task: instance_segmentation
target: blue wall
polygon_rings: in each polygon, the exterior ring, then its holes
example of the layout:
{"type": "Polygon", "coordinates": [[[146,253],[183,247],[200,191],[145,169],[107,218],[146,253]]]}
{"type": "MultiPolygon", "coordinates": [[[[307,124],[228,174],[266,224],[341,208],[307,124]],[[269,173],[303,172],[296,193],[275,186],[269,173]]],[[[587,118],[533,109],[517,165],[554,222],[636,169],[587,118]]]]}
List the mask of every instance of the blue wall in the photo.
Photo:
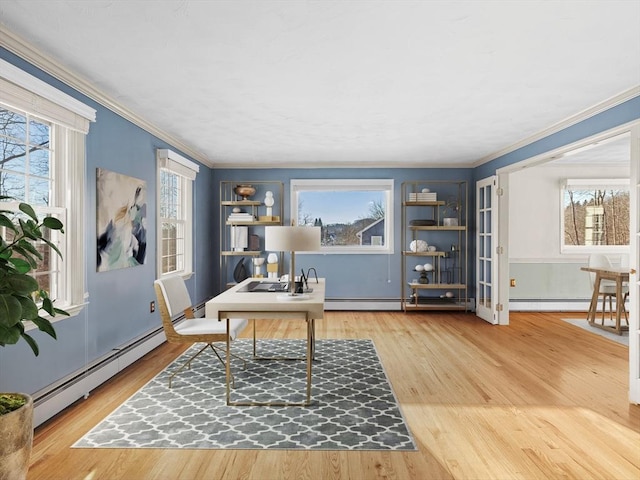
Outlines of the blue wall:
{"type": "MultiPolygon", "coordinates": [[[[319,276],[327,278],[326,295],[328,299],[400,299],[401,291],[400,277],[401,273],[401,252],[403,248],[401,244],[401,186],[403,181],[428,180],[440,180],[471,181],[472,169],[460,169],[358,168],[328,169],[240,169],[236,170],[226,169],[214,170],[215,182],[230,181],[249,183],[253,181],[279,180],[284,183],[284,224],[290,223],[290,179],[394,179],[394,255],[378,254],[310,254],[296,255],[296,269],[315,267],[319,276]]],[[[219,245],[219,226],[216,226],[215,235],[216,249],[219,245]]],[[[219,203],[219,187],[214,199],[214,205],[219,203]]],[[[469,199],[472,200],[472,186],[469,182],[469,199]]],[[[472,224],[475,217],[470,213],[469,219],[472,224]]],[[[474,237],[472,227],[468,239],[474,237]]],[[[470,278],[469,284],[474,285],[470,278]]]]}

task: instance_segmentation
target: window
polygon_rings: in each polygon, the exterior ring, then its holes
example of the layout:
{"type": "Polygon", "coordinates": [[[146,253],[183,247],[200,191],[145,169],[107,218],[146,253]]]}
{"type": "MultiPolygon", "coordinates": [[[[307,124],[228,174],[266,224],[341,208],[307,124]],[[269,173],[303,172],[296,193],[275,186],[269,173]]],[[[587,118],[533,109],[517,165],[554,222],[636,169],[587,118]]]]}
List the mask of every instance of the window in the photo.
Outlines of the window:
{"type": "Polygon", "coordinates": [[[562,190],[562,213],[563,229],[562,250],[566,252],[577,251],[609,251],[613,252],[627,250],[629,243],[630,228],[629,219],[629,179],[572,179],[567,180],[562,190]]]}
{"type": "Polygon", "coordinates": [[[193,272],[192,261],[192,184],[199,169],[196,164],[169,150],[161,149],[157,151],[158,167],[158,203],[159,207],[158,236],[160,243],[158,250],[158,269],[160,275],[175,274],[189,275],[193,272]]]}
{"type": "MultiPolygon", "coordinates": [[[[2,209],[17,211],[19,202],[31,203],[40,218],[48,215],[56,217],[63,222],[65,234],[54,231],[48,239],[62,252],[62,260],[45,244],[35,245],[44,258],[33,273],[41,288],[47,291],[57,306],[74,315],[78,313],[84,301],[85,257],[76,253],[84,251],[84,204],[85,136],[89,128],[89,122],[95,120],[95,111],[7,62],[0,60],[0,152],[0,194],[13,198],[2,203],[2,209]]],[[[57,316],[52,320],[60,321],[67,317],[57,316]]]]}
{"type": "Polygon", "coordinates": [[[393,180],[355,180],[291,180],[291,218],[297,219],[297,225],[313,225],[322,227],[321,240],[321,251],[335,253],[393,253],[393,180]]]}

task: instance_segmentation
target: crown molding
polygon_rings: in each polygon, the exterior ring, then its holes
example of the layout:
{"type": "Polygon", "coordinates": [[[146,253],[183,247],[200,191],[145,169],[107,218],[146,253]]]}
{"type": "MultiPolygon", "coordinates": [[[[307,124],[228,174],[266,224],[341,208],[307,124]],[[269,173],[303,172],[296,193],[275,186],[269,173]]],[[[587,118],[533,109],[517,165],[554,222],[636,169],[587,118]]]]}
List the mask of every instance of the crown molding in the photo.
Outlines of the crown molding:
{"type": "Polygon", "coordinates": [[[209,167],[214,168],[214,163],[202,153],[196,150],[179,139],[146,120],[132,111],[121,105],[108,95],[93,86],[90,82],[51,59],[21,37],[0,25],[0,46],[4,48],[60,81],[146,131],[166,142],[173,147],[209,167]]]}
{"type": "Polygon", "coordinates": [[[518,142],[486,156],[480,159],[472,165],[473,168],[477,167],[502,156],[556,133],[614,107],[634,98],[640,96],[640,84],[627,90],[604,101],[569,117],[541,131],[518,142]]]}

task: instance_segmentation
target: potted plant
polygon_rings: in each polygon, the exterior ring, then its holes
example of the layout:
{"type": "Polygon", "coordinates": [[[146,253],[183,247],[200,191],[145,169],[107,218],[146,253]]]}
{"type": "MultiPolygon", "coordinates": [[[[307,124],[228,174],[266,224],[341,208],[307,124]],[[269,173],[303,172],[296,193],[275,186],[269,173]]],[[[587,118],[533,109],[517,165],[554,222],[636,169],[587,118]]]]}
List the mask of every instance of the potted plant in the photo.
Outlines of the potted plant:
{"type": "MultiPolygon", "coordinates": [[[[42,331],[56,339],[54,327],[49,320],[41,315],[42,310],[53,317],[57,314],[68,315],[66,311],[54,307],[53,302],[46,291],[40,288],[35,278],[29,274],[43,257],[37,248],[37,243],[45,243],[62,258],[61,252],[46,236],[47,230],[58,230],[64,234],[62,221],[49,216],[40,221],[32,207],[26,203],[19,203],[20,213],[7,210],[0,210],[0,227],[4,227],[5,235],[0,229],[0,347],[16,344],[21,338],[25,340],[37,357],[39,348],[34,338],[25,332],[25,322],[32,322],[42,331]]],[[[0,429],[3,438],[0,444],[0,479],[26,479],[33,436],[33,403],[30,395],[21,393],[0,393],[0,429]]],[[[0,202],[11,198],[0,195],[0,202]]]]}

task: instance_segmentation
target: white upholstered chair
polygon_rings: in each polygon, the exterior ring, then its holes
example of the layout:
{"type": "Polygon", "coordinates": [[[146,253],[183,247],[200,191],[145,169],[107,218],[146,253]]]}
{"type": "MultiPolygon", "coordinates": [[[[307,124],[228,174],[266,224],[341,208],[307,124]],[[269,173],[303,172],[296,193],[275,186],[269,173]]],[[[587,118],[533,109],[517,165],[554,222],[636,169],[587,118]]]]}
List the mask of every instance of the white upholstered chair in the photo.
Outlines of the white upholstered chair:
{"type": "MultiPolygon", "coordinates": [[[[190,366],[191,362],[209,346],[224,366],[224,361],[218,350],[219,346],[213,345],[218,342],[223,343],[222,348],[226,348],[227,329],[226,321],[221,321],[216,318],[195,318],[190,297],[183,279],[180,275],[173,275],[155,281],[154,285],[160,314],[167,341],[171,343],[183,343],[192,344],[204,341],[204,346],[190,358],[175,372],[170,376],[169,383],[170,388],[174,376],[185,368],[190,366]],[[172,320],[182,313],[186,319],[175,325],[172,320]]],[[[231,340],[235,340],[248,323],[248,319],[230,319],[229,334],[231,340]]]]}
{"type": "MultiPolygon", "coordinates": [[[[628,312],[627,312],[624,304],[628,296],[628,284],[623,284],[622,291],[622,299],[617,299],[616,296],[616,281],[604,279],[600,281],[600,288],[598,295],[602,297],[602,317],[601,322],[604,326],[606,305],[608,299],[609,311],[609,319],[613,321],[614,313],[612,302],[613,298],[622,302],[622,308],[624,312],[626,322],[628,325],[628,312]]],[[[589,258],[589,267],[600,268],[612,268],[612,264],[606,255],[598,254],[591,254],[589,258]]],[[[589,272],[591,287],[593,290],[595,287],[595,282],[596,274],[592,272],[589,272]]]]}

